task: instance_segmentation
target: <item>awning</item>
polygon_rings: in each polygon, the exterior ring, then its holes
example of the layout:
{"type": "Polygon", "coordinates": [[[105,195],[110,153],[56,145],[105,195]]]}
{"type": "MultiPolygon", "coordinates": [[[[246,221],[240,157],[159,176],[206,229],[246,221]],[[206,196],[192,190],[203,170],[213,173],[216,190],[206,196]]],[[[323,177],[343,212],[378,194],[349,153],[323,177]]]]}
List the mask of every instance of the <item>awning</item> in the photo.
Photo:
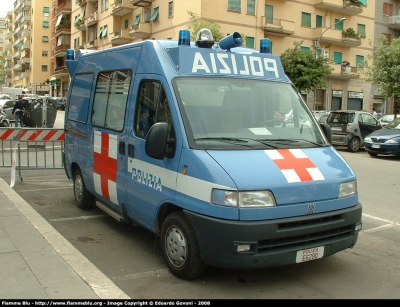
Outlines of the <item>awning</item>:
{"type": "Polygon", "coordinates": [[[59,36],[57,39],[57,46],[61,46],[62,44],[62,36],[59,36]]]}
{"type": "Polygon", "coordinates": [[[101,34],[102,36],[102,30],[101,28],[97,35],[97,38],[102,37],[101,34]]]}
{"type": "Polygon", "coordinates": [[[150,19],[150,21],[155,21],[153,20],[157,19],[159,12],[159,7],[156,7],[154,10],[154,11],[150,19]]]}
{"type": "Polygon", "coordinates": [[[105,37],[107,33],[107,28],[104,28],[102,34],[101,38],[102,37],[105,37]]]}
{"type": "Polygon", "coordinates": [[[135,27],[138,26],[138,25],[140,21],[140,15],[137,15],[135,20],[132,25],[133,26],[135,27]]]}
{"type": "Polygon", "coordinates": [[[57,19],[57,21],[55,25],[57,27],[60,23],[62,19],[63,15],[61,14],[60,14],[57,19]]]}

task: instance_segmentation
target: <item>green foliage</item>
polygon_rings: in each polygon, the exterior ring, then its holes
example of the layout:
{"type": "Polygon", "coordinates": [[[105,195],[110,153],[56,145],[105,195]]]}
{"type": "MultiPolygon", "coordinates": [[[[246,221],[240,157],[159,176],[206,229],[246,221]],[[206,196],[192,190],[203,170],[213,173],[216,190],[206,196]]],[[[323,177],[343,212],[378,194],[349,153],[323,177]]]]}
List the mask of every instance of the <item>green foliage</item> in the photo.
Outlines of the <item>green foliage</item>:
{"type": "Polygon", "coordinates": [[[353,28],[349,28],[347,29],[342,31],[342,36],[345,37],[357,39],[360,39],[360,35],[359,34],[355,32],[353,28]]]}
{"type": "Polygon", "coordinates": [[[210,22],[200,17],[195,13],[191,11],[187,11],[190,17],[189,20],[188,29],[190,30],[191,36],[191,41],[196,41],[197,39],[196,34],[197,36],[198,31],[202,29],[202,28],[206,28],[210,30],[212,32],[213,36],[215,42],[219,42],[221,39],[225,37],[225,36],[220,30],[220,25],[216,23],[212,22],[210,22]]]}
{"type": "Polygon", "coordinates": [[[367,56],[367,59],[364,64],[364,73],[366,77],[365,79],[373,83],[378,86],[378,92],[387,98],[394,97],[396,102],[400,96],[400,38],[394,39],[390,45],[389,44],[385,35],[381,35],[378,39],[378,44],[374,45],[372,53],[367,56]]]}
{"type": "Polygon", "coordinates": [[[302,41],[298,42],[294,42],[295,48],[285,50],[281,56],[281,60],[286,74],[292,81],[298,90],[312,91],[318,88],[325,88],[325,79],[333,70],[328,63],[328,59],[321,56],[316,56],[316,52],[306,52],[301,50],[302,41]]]}

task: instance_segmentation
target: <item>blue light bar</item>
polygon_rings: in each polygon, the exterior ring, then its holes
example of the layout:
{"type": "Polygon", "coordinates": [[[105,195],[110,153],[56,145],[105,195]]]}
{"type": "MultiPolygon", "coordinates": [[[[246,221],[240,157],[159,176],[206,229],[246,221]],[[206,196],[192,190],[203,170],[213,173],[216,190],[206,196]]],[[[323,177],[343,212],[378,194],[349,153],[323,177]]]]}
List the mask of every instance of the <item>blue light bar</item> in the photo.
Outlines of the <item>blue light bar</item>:
{"type": "Polygon", "coordinates": [[[271,53],[271,43],[270,39],[266,38],[264,38],[260,40],[260,53],[269,53],[267,54],[271,53]]]}
{"type": "Polygon", "coordinates": [[[66,60],[74,60],[74,49],[67,49],[66,54],[66,60]]]}
{"type": "Polygon", "coordinates": [[[178,46],[190,46],[190,31],[188,30],[181,30],[180,29],[179,34],[178,46]]]}

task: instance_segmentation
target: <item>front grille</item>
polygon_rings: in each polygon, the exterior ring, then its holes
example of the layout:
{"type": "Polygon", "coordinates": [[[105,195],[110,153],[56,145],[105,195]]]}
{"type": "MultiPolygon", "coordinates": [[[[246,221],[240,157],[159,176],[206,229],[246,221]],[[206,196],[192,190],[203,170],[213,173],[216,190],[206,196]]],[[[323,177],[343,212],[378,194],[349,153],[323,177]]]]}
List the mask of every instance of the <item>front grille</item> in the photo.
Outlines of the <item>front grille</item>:
{"type": "Polygon", "coordinates": [[[342,238],[351,237],[353,234],[354,225],[347,226],[308,234],[268,240],[263,240],[258,242],[258,252],[261,253],[277,251],[287,249],[291,249],[295,247],[299,249],[303,249],[310,245],[315,246],[320,244],[324,244],[328,243],[333,240],[336,240],[342,238]]]}
{"type": "Polygon", "coordinates": [[[338,215],[329,216],[321,218],[313,219],[308,219],[300,221],[289,222],[285,223],[280,223],[278,226],[278,230],[282,230],[295,227],[313,225],[325,223],[327,222],[338,221],[342,218],[342,216],[338,214],[338,215]]]}

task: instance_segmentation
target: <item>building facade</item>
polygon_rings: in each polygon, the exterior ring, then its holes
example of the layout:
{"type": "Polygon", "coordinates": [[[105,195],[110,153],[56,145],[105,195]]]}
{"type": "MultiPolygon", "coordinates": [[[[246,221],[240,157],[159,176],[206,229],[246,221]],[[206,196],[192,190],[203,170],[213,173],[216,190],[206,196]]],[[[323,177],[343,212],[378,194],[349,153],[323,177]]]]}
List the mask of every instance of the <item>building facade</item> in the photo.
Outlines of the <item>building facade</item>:
{"type": "MultiPolygon", "coordinates": [[[[328,58],[333,71],[327,78],[325,87],[314,92],[306,92],[302,94],[310,108],[315,110],[348,109],[358,109],[371,110],[373,106],[385,113],[392,113],[393,102],[379,95],[377,88],[364,79],[362,64],[372,50],[370,42],[376,42],[376,37],[381,34],[386,34],[391,40],[398,37],[400,0],[310,0],[306,1],[290,0],[134,0],[18,0],[12,13],[14,33],[17,25],[35,32],[23,38],[24,44],[35,42],[30,48],[30,57],[32,62],[27,65],[22,61],[20,66],[12,71],[12,85],[29,84],[34,85],[45,80],[52,96],[66,96],[69,85],[69,76],[65,66],[66,49],[88,49],[97,50],[148,39],[177,39],[180,29],[187,29],[189,22],[189,10],[204,19],[218,24],[222,33],[228,34],[238,31],[244,38],[245,46],[258,49],[261,38],[268,37],[272,43],[272,53],[279,55],[287,49],[294,47],[294,43],[302,41],[301,48],[306,51],[317,50],[318,55],[328,58]],[[45,73],[47,77],[35,77],[31,72],[28,79],[22,78],[21,73],[26,72],[27,66],[35,71],[45,73]],[[36,16],[29,24],[21,17],[28,16],[26,8],[30,2],[30,16],[36,16]],[[32,55],[34,46],[36,50],[35,56],[42,53],[41,58],[33,60],[32,55]],[[39,63],[44,61],[43,53],[48,50],[47,64],[39,63]],[[50,7],[50,15],[46,18],[44,8],[50,7]],[[48,34],[50,39],[48,43],[44,45],[43,38],[48,34]],[[44,72],[43,64],[48,66],[48,71],[44,72]],[[46,21],[50,24],[49,29],[44,26],[46,21]],[[25,11],[27,13],[17,19],[25,11]]],[[[13,68],[21,55],[14,57],[18,50],[19,36],[13,35],[13,68]]]]}

